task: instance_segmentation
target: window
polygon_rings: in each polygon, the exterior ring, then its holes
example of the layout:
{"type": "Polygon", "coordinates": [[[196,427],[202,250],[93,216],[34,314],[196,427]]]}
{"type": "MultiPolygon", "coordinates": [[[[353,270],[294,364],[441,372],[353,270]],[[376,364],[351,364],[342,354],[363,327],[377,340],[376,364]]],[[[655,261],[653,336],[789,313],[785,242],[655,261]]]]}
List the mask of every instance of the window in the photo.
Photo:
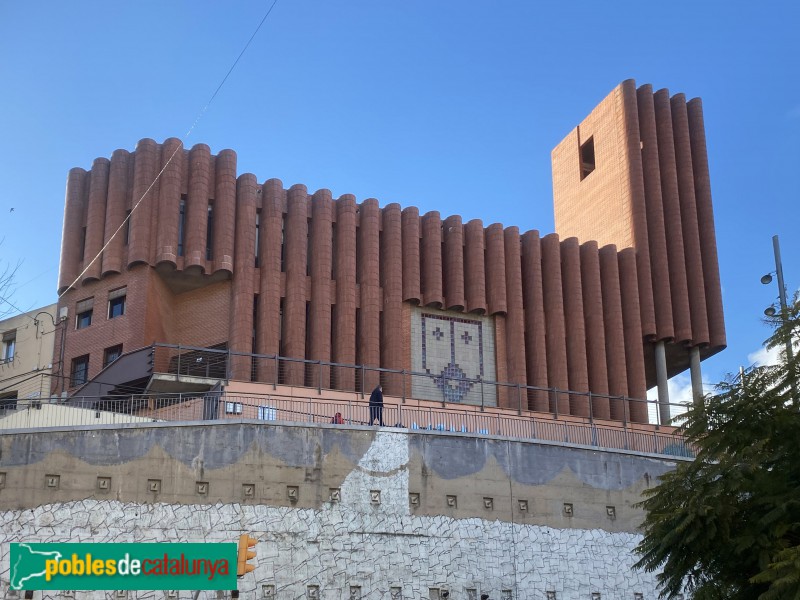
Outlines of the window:
{"type": "Polygon", "coordinates": [[[208,206],[207,217],[206,254],[206,260],[213,260],[214,233],[214,215],[213,202],[209,202],[208,206]]]}
{"type": "Polygon", "coordinates": [[[124,240],[124,245],[127,246],[129,245],[131,226],[131,210],[126,210],[126,220],[124,240]]]}
{"type": "Polygon", "coordinates": [[[276,420],[276,408],[269,406],[258,406],[258,419],[263,420],[268,420],[272,421],[276,420]]]}
{"type": "Polygon", "coordinates": [[[2,333],[2,354],[0,354],[0,363],[12,362],[15,354],[16,336],[16,329],[2,333]]]}
{"type": "Polygon", "coordinates": [[[242,414],[243,408],[242,403],[236,402],[225,402],[226,406],[225,410],[226,414],[242,414]]]}
{"type": "Polygon", "coordinates": [[[257,269],[260,265],[259,261],[260,257],[260,253],[259,249],[260,245],[260,218],[261,212],[259,208],[256,213],[255,228],[255,266],[257,269]]]}
{"type": "Polygon", "coordinates": [[[184,255],[185,220],[186,206],[186,196],[182,194],[179,206],[178,237],[178,242],[177,253],[179,257],[184,255]]]}
{"type": "Polygon", "coordinates": [[[112,363],[119,358],[122,353],[122,345],[121,344],[104,349],[104,359],[103,364],[104,368],[112,363]]]}
{"type": "Polygon", "coordinates": [[[126,291],[127,288],[121,288],[109,292],[108,318],[111,319],[125,315],[126,291]]]}
{"type": "Polygon", "coordinates": [[[71,381],[73,387],[82,385],[88,381],[89,355],[83,355],[72,360],[71,381]]]}
{"type": "Polygon", "coordinates": [[[582,180],[595,170],[595,153],[593,137],[589,137],[589,139],[580,146],[580,156],[581,180],[582,180]]]}
{"type": "Polygon", "coordinates": [[[0,394],[0,417],[6,413],[17,409],[18,392],[16,391],[0,394]]]}
{"type": "Polygon", "coordinates": [[[76,329],[82,329],[90,326],[92,322],[93,306],[93,297],[77,302],[76,309],[76,329]]]}

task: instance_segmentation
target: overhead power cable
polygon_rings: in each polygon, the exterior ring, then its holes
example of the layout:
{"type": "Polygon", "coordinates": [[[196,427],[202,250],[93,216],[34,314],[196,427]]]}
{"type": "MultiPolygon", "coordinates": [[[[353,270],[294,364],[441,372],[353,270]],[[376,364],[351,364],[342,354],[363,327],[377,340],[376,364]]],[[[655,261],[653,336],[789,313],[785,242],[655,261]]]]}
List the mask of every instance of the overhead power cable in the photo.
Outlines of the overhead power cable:
{"type": "Polygon", "coordinates": [[[221,81],[209,99],[200,111],[189,129],[180,141],[180,143],[159,172],[141,196],[135,203],[130,211],[116,230],[92,259],[70,285],[66,287],[59,297],[63,296],[66,292],[78,283],[83,276],[102,255],[111,242],[127,225],[131,217],[165,171],[179,151],[185,147],[185,141],[189,137],[212,103],[228,79],[276,5],[278,0],[273,0],[271,5],[221,81]]]}

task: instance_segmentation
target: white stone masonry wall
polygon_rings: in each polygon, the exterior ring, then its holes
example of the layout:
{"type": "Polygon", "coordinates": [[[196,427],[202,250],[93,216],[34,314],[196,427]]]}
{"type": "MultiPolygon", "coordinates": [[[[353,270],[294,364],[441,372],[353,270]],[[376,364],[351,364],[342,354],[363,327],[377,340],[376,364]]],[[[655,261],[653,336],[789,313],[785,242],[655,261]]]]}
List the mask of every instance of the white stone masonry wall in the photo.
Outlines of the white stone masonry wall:
{"type": "MultiPolygon", "coordinates": [[[[316,510],[234,504],[200,505],[142,504],[89,500],[41,506],[33,510],[0,512],[0,595],[8,599],[9,542],[235,542],[243,532],[258,538],[256,570],[239,580],[240,597],[250,600],[271,597],[280,600],[308,598],[309,586],[318,586],[320,600],[387,600],[439,598],[437,590],[448,589],[450,600],[474,600],[487,592],[492,600],[548,599],[547,591],[555,592],[557,600],[592,600],[597,592],[602,600],[634,600],[640,592],[645,600],[657,598],[655,575],[633,570],[633,550],[642,536],[599,530],[557,529],[472,518],[458,520],[443,516],[413,516],[408,507],[408,442],[406,435],[380,431],[373,445],[342,485],[339,500],[316,510]],[[380,499],[370,493],[380,489],[380,499]]],[[[230,595],[213,592],[180,592],[178,598],[226,598],[230,595]]],[[[129,592],[128,598],[167,599],[166,591],[129,592]]],[[[75,600],[117,598],[110,592],[77,592],[75,600]]],[[[36,592],[35,598],[53,599],[65,597],[56,592],[36,592]]]]}

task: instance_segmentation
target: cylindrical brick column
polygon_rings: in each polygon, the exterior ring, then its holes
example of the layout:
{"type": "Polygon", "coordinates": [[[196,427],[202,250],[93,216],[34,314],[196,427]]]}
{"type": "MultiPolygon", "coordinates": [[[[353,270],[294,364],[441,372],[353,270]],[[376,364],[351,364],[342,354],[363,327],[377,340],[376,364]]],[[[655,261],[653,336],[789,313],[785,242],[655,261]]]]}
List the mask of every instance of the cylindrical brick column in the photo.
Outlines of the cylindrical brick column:
{"type": "Polygon", "coordinates": [[[655,338],[656,330],[649,246],[641,149],[640,130],[638,120],[638,106],[634,80],[626,80],[621,84],[624,112],[625,150],[629,164],[631,216],[631,223],[634,234],[637,262],[642,330],[647,338],[655,338]]]}
{"type": "Polygon", "coordinates": [[[196,267],[203,271],[205,270],[207,251],[207,234],[211,165],[210,148],[204,144],[196,144],[189,153],[189,171],[188,194],[186,204],[185,259],[184,268],[196,267]]]}
{"type": "MultiPolygon", "coordinates": [[[[235,239],[238,235],[236,207],[236,180],[237,158],[236,153],[232,150],[222,150],[217,156],[215,162],[214,224],[213,231],[213,272],[224,271],[232,273],[234,269],[233,262],[235,239]]],[[[255,265],[255,248],[252,248],[251,256],[243,255],[251,264],[255,265]]],[[[241,225],[247,229],[255,229],[255,221],[241,225]]],[[[256,192],[261,193],[260,189],[256,192]]]]}
{"type": "Polygon", "coordinates": [[[714,221],[702,103],[698,97],[689,101],[687,108],[698,220],[709,331],[709,342],[712,347],[723,347],[727,344],[726,338],[714,221]]]}
{"type": "Polygon", "coordinates": [[[674,338],[677,343],[684,343],[691,339],[691,320],[689,302],[679,194],[670,102],[668,90],[662,89],[654,94],[654,107],[657,127],[660,173],[661,177],[665,232],[669,242],[667,246],[674,331],[674,338]]]}
{"type": "MultiPolygon", "coordinates": [[[[331,310],[332,235],[333,205],[330,191],[322,188],[313,195],[310,245],[311,251],[310,262],[311,290],[309,314],[309,340],[308,359],[329,363],[331,359],[331,310]]],[[[309,378],[312,386],[316,385],[326,389],[330,389],[330,366],[309,365],[309,378]]]]}
{"type": "Polygon", "coordinates": [[[420,282],[420,226],[418,209],[414,207],[409,207],[402,210],[403,278],[403,300],[418,303],[422,301],[420,282]]]}
{"type": "Polygon", "coordinates": [[[682,223],[687,272],[692,329],[692,345],[709,344],[708,324],[702,256],[700,245],[700,237],[694,187],[694,179],[686,103],[684,94],[677,94],[671,98],[672,115],[682,223]]]}
{"type": "Polygon", "coordinates": [[[127,226],[122,226],[126,217],[129,182],[129,164],[130,154],[126,150],[118,149],[112,155],[110,166],[108,188],[108,197],[104,230],[104,242],[107,246],[102,256],[102,275],[121,272],[124,258],[127,226]]]}
{"type": "Polygon", "coordinates": [[[457,215],[452,215],[445,220],[443,225],[444,257],[443,275],[445,283],[444,287],[445,305],[449,310],[463,311],[465,305],[464,272],[464,252],[463,229],[461,217],[457,215]]]}
{"type": "Polygon", "coordinates": [[[100,279],[101,271],[101,259],[98,255],[101,251],[103,245],[110,162],[106,158],[97,158],[93,163],[90,173],[88,207],[87,212],[85,245],[83,267],[85,271],[82,278],[82,282],[100,279]]]}
{"type": "Polygon", "coordinates": [[[479,220],[475,219],[468,222],[464,227],[465,244],[464,249],[464,272],[466,303],[466,311],[484,315],[487,309],[486,302],[486,281],[484,261],[485,245],[483,223],[479,220]]]}
{"type": "MultiPolygon", "coordinates": [[[[284,246],[286,281],[286,292],[284,305],[282,335],[284,355],[289,358],[305,359],[307,296],[307,265],[308,227],[307,190],[304,185],[296,184],[289,189],[287,203],[287,215],[284,232],[284,246]]],[[[285,373],[285,382],[290,385],[304,385],[304,364],[297,362],[286,361],[282,367],[285,373]]]]}
{"type": "Polygon", "coordinates": [[[628,395],[625,349],[626,347],[624,334],[618,256],[616,245],[607,245],[599,250],[600,276],[602,295],[603,318],[609,393],[612,397],[610,403],[610,418],[622,421],[625,417],[625,409],[622,398],[628,395]]]}
{"type": "MultiPolygon", "coordinates": [[[[380,282],[380,209],[376,199],[367,199],[361,204],[359,212],[359,250],[360,254],[357,258],[358,263],[360,287],[359,334],[357,353],[357,363],[367,367],[380,367],[380,313],[381,305],[380,282]]],[[[371,391],[380,381],[379,371],[364,370],[364,392],[371,391]]]]}
{"type": "MultiPolygon", "coordinates": [[[[155,233],[151,227],[152,214],[156,210],[160,215],[159,206],[159,195],[155,186],[151,186],[159,170],[159,164],[161,149],[153,140],[145,138],[139,141],[133,156],[134,164],[132,198],[132,208],[128,249],[128,268],[138,263],[151,263],[151,249],[157,241],[155,233]]],[[[159,188],[164,186],[165,172],[157,183],[159,188]]],[[[170,140],[166,140],[164,147],[166,149],[170,140]]],[[[159,233],[161,221],[159,219],[159,233]]],[[[163,214],[162,219],[167,217],[163,214]]]]}
{"type": "Polygon", "coordinates": [[[507,312],[504,240],[503,227],[500,223],[495,223],[486,228],[485,235],[486,255],[485,264],[488,310],[490,315],[507,312]]]}
{"type": "Polygon", "coordinates": [[[550,410],[563,414],[570,414],[569,396],[564,392],[569,389],[567,363],[566,332],[562,286],[561,247],[557,234],[550,234],[541,239],[544,310],[546,322],[547,369],[549,386],[554,389],[550,402],[550,410]]]}
{"type": "Polygon", "coordinates": [[[69,171],[67,181],[61,252],[58,285],[58,295],[62,294],[66,289],[74,283],[81,270],[81,245],[83,233],[83,222],[86,205],[87,184],[88,178],[86,171],[81,168],[74,168],[69,171]]]}
{"type": "MultiPolygon", "coordinates": [[[[381,365],[385,368],[399,370],[410,369],[410,359],[405,352],[407,332],[403,328],[402,302],[403,288],[402,219],[400,205],[392,203],[386,206],[382,212],[383,226],[380,270],[383,295],[381,338],[381,365]]],[[[384,394],[401,397],[403,391],[402,375],[385,373],[383,378],[384,394]]]]}
{"type": "MultiPolygon", "coordinates": [[[[522,235],[522,267],[523,301],[525,317],[525,336],[527,381],[529,386],[540,388],[548,388],[544,303],[542,283],[542,261],[539,231],[529,231],[522,235]]],[[[536,411],[545,412],[549,410],[548,392],[541,390],[529,390],[528,396],[529,408],[536,411]]]]}
{"type": "MultiPolygon", "coordinates": [[[[573,237],[561,242],[561,253],[566,334],[568,377],[569,389],[574,392],[589,392],[589,386],[586,347],[586,337],[581,280],[580,249],[578,239],[573,237]]],[[[570,395],[570,414],[589,417],[589,395],[575,393],[570,395]]]]}
{"type": "MultiPolygon", "coordinates": [[[[357,307],[356,282],[356,252],[357,218],[355,197],[348,194],[340,197],[336,203],[337,214],[335,248],[336,304],[333,317],[333,350],[334,362],[346,365],[356,365],[356,311],[357,307]]],[[[346,390],[355,390],[355,372],[352,367],[334,367],[334,388],[346,390]]]]}
{"type": "Polygon", "coordinates": [[[517,227],[513,226],[504,229],[504,250],[507,293],[506,344],[509,382],[521,384],[519,392],[512,390],[508,398],[510,408],[519,409],[527,409],[527,393],[524,387],[527,383],[525,336],[525,318],[523,306],[523,295],[520,234],[517,227]]]}
{"type": "MultiPolygon", "coordinates": [[[[180,235],[179,227],[181,195],[184,161],[184,154],[181,141],[175,138],[170,138],[164,142],[161,159],[163,172],[160,178],[160,185],[157,203],[153,200],[158,221],[156,264],[167,263],[175,267],[179,253],[180,235]]],[[[184,206],[183,239],[185,250],[186,223],[184,206]]],[[[150,216],[148,211],[145,227],[150,228],[150,216]]],[[[134,220],[134,227],[131,233],[132,237],[138,221],[134,220]]],[[[139,152],[137,148],[137,168],[139,160],[139,152]]]]}
{"type": "Polygon", "coordinates": [[[444,302],[443,294],[442,261],[442,229],[440,216],[438,212],[432,211],[425,214],[421,220],[421,270],[423,301],[425,306],[441,308],[444,302]]]}
{"type": "MultiPolygon", "coordinates": [[[[277,318],[281,313],[281,273],[282,241],[285,195],[281,180],[271,179],[262,185],[262,207],[260,220],[259,253],[259,294],[257,324],[257,353],[272,356],[280,354],[281,328],[282,318],[277,318]]],[[[258,380],[273,383],[278,383],[277,362],[268,358],[262,358],[257,361],[258,380]]]]}
{"type": "Polygon", "coordinates": [[[606,355],[603,302],[601,286],[600,261],[597,242],[590,241],[580,245],[580,260],[585,328],[589,388],[592,393],[592,414],[594,418],[605,419],[610,418],[610,405],[608,395],[608,375],[606,355]]]}
{"type": "Polygon", "coordinates": [[[646,396],[647,391],[645,370],[643,338],[639,316],[638,278],[636,266],[636,251],[632,248],[627,248],[618,253],[623,325],[625,344],[626,369],[628,385],[628,395],[631,400],[628,404],[628,417],[632,422],[648,423],[646,396]]]}
{"type": "Polygon", "coordinates": [[[674,335],[667,247],[661,189],[660,167],[652,86],[647,84],[640,87],[637,92],[639,124],[642,147],[641,153],[643,169],[646,214],[656,326],[656,338],[672,340],[674,335]]]}
{"type": "Polygon", "coordinates": [[[231,379],[250,382],[252,365],[250,354],[253,349],[254,262],[252,258],[255,245],[255,228],[251,225],[255,222],[258,185],[255,175],[249,174],[242,174],[238,179],[236,198],[236,227],[237,233],[235,247],[235,270],[231,288],[231,312],[229,326],[229,349],[236,354],[231,357],[231,379]]]}

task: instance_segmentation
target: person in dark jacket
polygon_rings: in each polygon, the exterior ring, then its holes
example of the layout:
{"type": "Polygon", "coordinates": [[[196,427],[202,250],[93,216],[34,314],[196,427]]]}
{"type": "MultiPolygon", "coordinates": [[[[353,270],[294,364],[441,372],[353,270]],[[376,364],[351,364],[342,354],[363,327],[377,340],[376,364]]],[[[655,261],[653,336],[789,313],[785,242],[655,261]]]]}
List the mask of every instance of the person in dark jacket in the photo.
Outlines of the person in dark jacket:
{"type": "Polygon", "coordinates": [[[383,397],[381,385],[378,385],[372,392],[369,399],[370,425],[372,425],[377,417],[380,426],[385,426],[382,418],[383,404],[383,397]]]}

